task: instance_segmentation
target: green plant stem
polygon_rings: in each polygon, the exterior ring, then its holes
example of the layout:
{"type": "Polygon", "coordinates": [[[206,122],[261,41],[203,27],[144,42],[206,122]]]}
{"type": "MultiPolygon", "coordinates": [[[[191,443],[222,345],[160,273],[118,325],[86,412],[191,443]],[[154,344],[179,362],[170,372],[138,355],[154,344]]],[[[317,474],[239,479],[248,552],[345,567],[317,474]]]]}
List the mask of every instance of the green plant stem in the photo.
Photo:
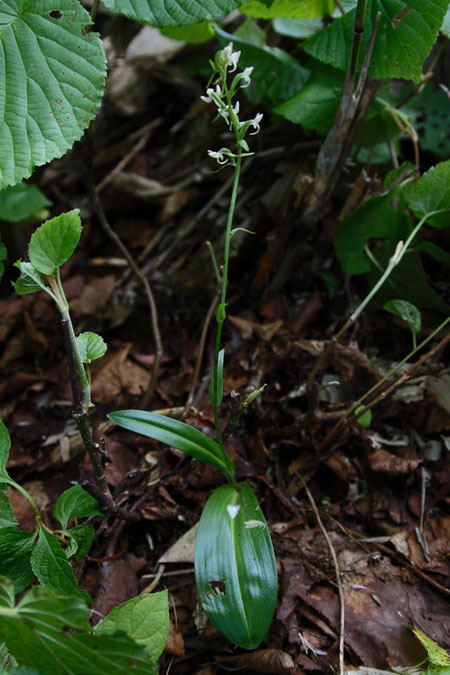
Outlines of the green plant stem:
{"type": "Polygon", "coordinates": [[[355,15],[353,35],[353,39],[349,64],[349,73],[350,77],[354,77],[356,70],[358,57],[360,51],[361,41],[364,29],[365,16],[367,5],[367,0],[358,0],[357,6],[355,11],[355,15]]]}
{"type": "Polygon", "coordinates": [[[1,481],[6,483],[21,493],[31,506],[35,514],[37,522],[40,523],[42,522],[42,519],[40,511],[36,503],[30,494],[19,484],[9,477],[1,481]]]}
{"type": "MultiPolygon", "coordinates": [[[[354,323],[364,309],[388,278],[394,269],[400,262],[407,251],[409,246],[416,235],[427,219],[446,210],[443,209],[431,212],[424,215],[410,234],[405,242],[398,242],[396,250],[394,254],[391,258],[387,267],[378,281],[365,298],[347,320],[340,330],[332,337],[319,357],[310,372],[307,381],[307,388],[308,392],[312,392],[315,379],[318,373],[325,363],[335,344],[342,336],[354,323]]],[[[313,400],[314,405],[309,408],[311,412],[315,406],[315,400],[313,400]]]]}
{"type": "MultiPolygon", "coordinates": [[[[220,306],[225,310],[227,289],[230,245],[232,234],[232,228],[241,168],[242,154],[242,149],[238,146],[238,155],[236,161],[235,170],[228,214],[225,236],[224,257],[221,294],[220,299],[220,306]]],[[[213,383],[214,391],[214,401],[218,401],[218,362],[224,318],[219,316],[217,320],[218,322],[214,353],[213,383]]],[[[213,407],[214,420],[218,442],[226,463],[227,456],[219,421],[218,405],[214,402],[213,407]]],[[[237,483],[233,475],[231,479],[234,486],[237,487],[237,483]]]]}

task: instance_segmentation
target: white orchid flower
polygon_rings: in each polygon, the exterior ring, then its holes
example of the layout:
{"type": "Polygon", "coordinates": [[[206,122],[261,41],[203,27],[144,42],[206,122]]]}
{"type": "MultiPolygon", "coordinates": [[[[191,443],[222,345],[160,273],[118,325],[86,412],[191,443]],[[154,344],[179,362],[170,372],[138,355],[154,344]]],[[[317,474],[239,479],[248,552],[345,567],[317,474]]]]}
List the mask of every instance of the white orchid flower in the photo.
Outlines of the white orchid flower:
{"type": "Polygon", "coordinates": [[[223,151],[216,151],[208,150],[208,154],[211,158],[215,159],[218,163],[218,164],[223,165],[227,163],[229,161],[227,157],[225,157],[223,151]]]}
{"type": "Polygon", "coordinates": [[[239,77],[240,79],[240,84],[241,88],[245,88],[250,85],[251,79],[251,75],[254,69],[254,67],[246,67],[239,77]]]}
{"type": "Polygon", "coordinates": [[[252,120],[251,121],[249,126],[253,127],[255,129],[254,131],[250,133],[250,135],[254,135],[258,133],[260,130],[260,123],[263,117],[263,113],[257,113],[254,119],[252,120]]]}

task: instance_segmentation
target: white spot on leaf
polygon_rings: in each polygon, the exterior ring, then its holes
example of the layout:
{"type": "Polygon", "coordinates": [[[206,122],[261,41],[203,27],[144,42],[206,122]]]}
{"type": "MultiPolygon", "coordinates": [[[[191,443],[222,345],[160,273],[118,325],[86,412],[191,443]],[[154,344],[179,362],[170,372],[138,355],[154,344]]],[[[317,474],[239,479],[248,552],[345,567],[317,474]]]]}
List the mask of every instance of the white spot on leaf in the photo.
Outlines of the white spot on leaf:
{"type": "Polygon", "coordinates": [[[240,509],[240,505],[227,505],[226,509],[231,518],[234,519],[237,515],[240,509]]]}

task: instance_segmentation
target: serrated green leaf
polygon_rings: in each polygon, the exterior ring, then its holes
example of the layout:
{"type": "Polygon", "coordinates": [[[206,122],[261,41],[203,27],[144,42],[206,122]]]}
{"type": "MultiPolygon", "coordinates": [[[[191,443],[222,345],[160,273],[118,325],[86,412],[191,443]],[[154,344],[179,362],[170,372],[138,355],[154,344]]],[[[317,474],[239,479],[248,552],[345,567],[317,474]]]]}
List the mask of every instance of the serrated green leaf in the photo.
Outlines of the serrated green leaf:
{"type": "Polygon", "coordinates": [[[69,545],[65,550],[65,554],[67,558],[73,557],[76,559],[82,559],[89,551],[92,544],[94,533],[93,527],[88,523],[84,523],[63,531],[61,533],[69,539],[69,545]]]}
{"type": "Polygon", "coordinates": [[[8,484],[0,482],[0,529],[6,527],[14,526],[18,524],[13,512],[9,497],[8,484]]]}
{"type": "Polygon", "coordinates": [[[107,349],[106,344],[101,336],[92,332],[84,332],[78,335],[76,339],[83,363],[89,364],[94,360],[102,357],[105,353],[107,349]]]}
{"type": "MultiPolygon", "coordinates": [[[[448,0],[434,0],[427,2],[418,0],[368,0],[359,61],[360,66],[366,51],[377,13],[381,11],[381,19],[378,27],[368,76],[380,79],[403,78],[419,82],[422,74],[422,66],[434,43],[448,6],[448,0]]],[[[315,58],[342,70],[346,70],[351,50],[355,10],[351,10],[302,44],[305,51],[315,58]]]]}
{"type": "Polygon", "coordinates": [[[45,285],[41,274],[35,269],[31,263],[18,261],[14,264],[20,271],[20,275],[16,281],[13,284],[15,290],[18,295],[30,294],[42,290],[47,291],[47,287],[45,285]]]}
{"type": "Polygon", "coordinates": [[[411,224],[403,203],[400,192],[396,189],[386,194],[368,199],[349,216],[339,223],[336,229],[334,240],[336,254],[345,273],[352,275],[367,272],[370,268],[370,263],[363,255],[364,248],[368,240],[373,237],[385,237],[396,241],[405,240],[411,229],[411,224]]]}
{"type": "Polygon", "coordinates": [[[56,536],[49,533],[40,526],[38,540],[33,549],[31,560],[31,566],[40,583],[46,587],[61,595],[80,598],[87,602],[91,601],[89,595],[84,591],[80,590],[75,580],[72,569],[56,536]]]}
{"type": "Polygon", "coordinates": [[[66,529],[70,519],[73,518],[87,517],[95,515],[104,515],[97,500],[79,485],[76,485],[64,491],[57,499],[54,510],[54,516],[62,525],[63,529],[66,529]]]}
{"type": "Polygon", "coordinates": [[[431,663],[436,666],[446,667],[450,666],[450,654],[421,630],[415,627],[412,627],[412,631],[426,649],[428,658],[431,663]]]}
{"type": "Polygon", "coordinates": [[[230,477],[234,475],[234,465],[228,454],[225,459],[218,444],[200,431],[181,421],[150,412],[137,410],[124,410],[108,414],[108,418],[116,424],[126,429],[154,439],[176,448],[197,459],[213,466],[226,473],[230,477]]]}
{"type": "Polygon", "coordinates": [[[201,602],[210,620],[231,642],[247,649],[254,649],[260,644],[268,630],[273,617],[277,598],[277,569],[271,539],[261,508],[251,488],[246,484],[239,484],[239,491],[231,485],[225,485],[216,490],[206,503],[198,527],[195,548],[195,576],[201,602]]]}
{"type": "Polygon", "coordinates": [[[62,214],[44,222],[33,234],[29,243],[28,252],[30,261],[36,270],[43,274],[50,275],[54,275],[59,267],[69,259],[75,249],[81,234],[81,222],[78,209],[62,214]]]}
{"type": "Polygon", "coordinates": [[[9,454],[11,446],[11,442],[9,434],[7,429],[3,422],[0,419],[0,479],[2,478],[9,477],[6,468],[6,464],[9,458],[9,454]]]}
{"type": "MultiPolygon", "coordinates": [[[[369,409],[357,418],[356,421],[360,426],[364,428],[368,428],[370,426],[372,419],[372,411],[369,409]]],[[[366,406],[361,405],[355,409],[355,414],[357,417],[358,413],[366,406]]]]}
{"type": "Polygon", "coordinates": [[[420,217],[438,210],[444,210],[444,212],[433,216],[427,219],[427,223],[436,227],[442,227],[450,225],[450,160],[438,164],[430,169],[418,179],[409,194],[408,204],[411,209],[420,217]]]}
{"type": "Polygon", "coordinates": [[[120,13],[134,20],[159,27],[172,26],[185,26],[201,22],[204,19],[216,19],[226,15],[241,4],[242,0],[204,0],[200,3],[189,0],[103,0],[103,4],[116,13],[120,13]]]}
{"type": "Polygon", "coordinates": [[[9,222],[15,223],[27,219],[35,213],[47,206],[53,204],[41,191],[37,186],[24,183],[21,183],[16,185],[7,187],[0,192],[0,219],[9,222]]]}
{"type": "Polygon", "coordinates": [[[403,110],[410,115],[412,123],[418,134],[419,138],[419,145],[422,150],[427,150],[433,153],[439,158],[446,158],[450,156],[450,135],[448,134],[449,100],[448,94],[438,87],[435,87],[432,83],[428,83],[417,97],[415,96],[403,106],[403,110]]]}
{"type": "Polygon", "coordinates": [[[161,591],[136,597],[114,608],[95,628],[96,635],[113,634],[118,631],[123,631],[139,645],[143,647],[155,662],[161,654],[166,644],[169,630],[168,591],[161,591]]]}
{"type": "Polygon", "coordinates": [[[272,19],[277,18],[290,18],[303,19],[321,17],[327,14],[331,14],[335,7],[335,0],[275,0],[269,5],[263,2],[256,0],[251,0],[242,4],[240,8],[241,12],[249,16],[256,18],[272,19]]]}
{"type": "Polygon", "coordinates": [[[420,332],[422,323],[421,318],[421,314],[418,308],[413,304],[407,301],[399,299],[392,299],[383,305],[383,309],[401,318],[409,327],[412,333],[416,334],[420,332]]]}
{"type": "Polygon", "coordinates": [[[161,33],[166,36],[172,39],[186,42],[189,44],[200,44],[209,41],[214,35],[214,30],[211,24],[211,22],[205,19],[205,20],[199,23],[188,26],[166,26],[165,28],[161,28],[161,33]]]}
{"type": "Polygon", "coordinates": [[[216,27],[215,32],[221,46],[225,47],[229,42],[233,42],[234,49],[242,52],[239,61],[239,68],[253,67],[252,78],[252,85],[246,91],[252,90],[254,86],[260,98],[266,97],[272,100],[283,100],[291,96],[303,87],[310,72],[299,64],[297,60],[281,49],[267,46],[260,47],[245,41],[235,35],[230,34],[216,27]]]}
{"type": "Polygon", "coordinates": [[[13,582],[15,591],[17,593],[21,592],[27,585],[31,584],[35,577],[30,562],[31,555],[34,543],[34,534],[28,532],[22,531],[16,526],[0,528],[0,574],[6,576],[13,582]]]}
{"type": "Polygon", "coordinates": [[[11,612],[9,616],[3,616],[0,625],[0,640],[4,641],[9,651],[17,661],[25,665],[34,667],[48,675],[122,675],[134,672],[144,675],[155,675],[154,667],[145,651],[123,633],[112,635],[98,636],[91,634],[92,630],[88,620],[89,610],[84,602],[76,598],[59,597],[49,590],[41,587],[33,587],[17,605],[11,612]],[[72,631],[86,631],[81,633],[72,631]]]}
{"type": "Polygon", "coordinates": [[[83,133],[97,113],[101,100],[106,72],[106,60],[100,37],[94,32],[84,33],[85,27],[91,23],[89,15],[77,0],[3,0],[0,9],[0,93],[0,188],[17,183],[31,175],[34,168],[63,155],[83,133]]]}
{"type": "Polygon", "coordinates": [[[222,401],[223,393],[223,378],[224,356],[225,350],[221,349],[218,354],[217,373],[217,387],[215,383],[214,370],[211,379],[209,389],[209,399],[212,405],[218,407],[222,401]]]}
{"type": "Polygon", "coordinates": [[[311,68],[311,73],[305,85],[291,97],[274,108],[275,113],[294,123],[300,124],[309,129],[313,129],[322,134],[326,134],[332,125],[336,112],[344,80],[344,75],[335,69],[317,62],[313,62],[307,65],[311,68]]]}
{"type": "Polygon", "coordinates": [[[0,607],[5,607],[10,608],[14,607],[15,599],[15,595],[13,583],[6,577],[0,575],[0,607]]]}

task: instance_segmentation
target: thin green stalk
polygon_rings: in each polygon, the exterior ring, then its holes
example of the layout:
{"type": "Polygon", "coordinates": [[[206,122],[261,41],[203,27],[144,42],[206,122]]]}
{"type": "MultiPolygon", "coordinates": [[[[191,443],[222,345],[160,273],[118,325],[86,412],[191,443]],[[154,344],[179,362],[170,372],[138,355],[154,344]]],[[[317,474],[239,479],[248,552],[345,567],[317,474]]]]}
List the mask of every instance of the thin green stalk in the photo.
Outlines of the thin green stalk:
{"type": "Polygon", "coordinates": [[[31,506],[32,507],[36,517],[36,519],[40,524],[41,520],[41,514],[39,509],[36,503],[29,493],[18,483],[12,479],[8,477],[8,478],[3,479],[3,481],[21,493],[31,506]]]}
{"type": "MultiPolygon", "coordinates": [[[[217,329],[214,353],[213,384],[214,395],[213,397],[215,402],[212,404],[216,431],[218,442],[224,457],[224,462],[228,458],[224,445],[222,433],[220,428],[218,407],[217,403],[219,395],[218,386],[218,364],[223,324],[225,318],[224,314],[226,303],[230,246],[232,234],[232,226],[236,202],[240,174],[242,155],[242,149],[238,146],[238,155],[236,161],[235,170],[225,235],[224,258],[223,266],[222,283],[219,311],[217,319],[218,324],[217,329]]],[[[237,483],[233,475],[231,478],[233,484],[237,487],[237,483]]]]}
{"type": "Polygon", "coordinates": [[[349,73],[350,77],[353,77],[356,71],[358,57],[360,51],[361,41],[364,29],[364,24],[367,5],[367,0],[358,0],[357,6],[355,11],[355,15],[353,35],[353,40],[349,65],[349,73]]]}

